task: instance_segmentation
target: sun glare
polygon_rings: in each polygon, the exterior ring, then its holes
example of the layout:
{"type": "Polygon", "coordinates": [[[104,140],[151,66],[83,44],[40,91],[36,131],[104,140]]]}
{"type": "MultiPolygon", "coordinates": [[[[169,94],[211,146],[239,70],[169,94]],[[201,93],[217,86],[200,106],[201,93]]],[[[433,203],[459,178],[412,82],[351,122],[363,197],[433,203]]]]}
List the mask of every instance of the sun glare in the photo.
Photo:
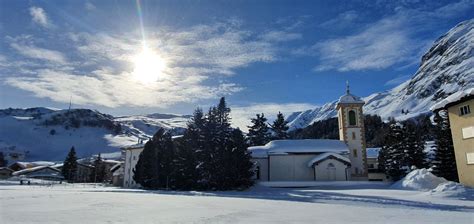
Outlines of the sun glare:
{"type": "Polygon", "coordinates": [[[142,52],[137,55],[133,58],[134,68],[133,74],[135,78],[141,82],[146,83],[150,83],[159,80],[162,76],[163,72],[166,67],[166,64],[163,58],[162,58],[156,53],[149,48],[144,46],[142,52]]]}

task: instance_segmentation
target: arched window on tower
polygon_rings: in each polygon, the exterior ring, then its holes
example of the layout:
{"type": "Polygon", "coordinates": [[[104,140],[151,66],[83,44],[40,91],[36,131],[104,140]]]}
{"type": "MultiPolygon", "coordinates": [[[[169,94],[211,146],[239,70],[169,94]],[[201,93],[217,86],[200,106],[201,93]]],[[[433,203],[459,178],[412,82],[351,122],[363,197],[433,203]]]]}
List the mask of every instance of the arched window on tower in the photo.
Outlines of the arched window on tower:
{"type": "Polygon", "coordinates": [[[356,115],[355,111],[351,110],[349,112],[349,125],[354,125],[355,127],[356,123],[356,115]]]}

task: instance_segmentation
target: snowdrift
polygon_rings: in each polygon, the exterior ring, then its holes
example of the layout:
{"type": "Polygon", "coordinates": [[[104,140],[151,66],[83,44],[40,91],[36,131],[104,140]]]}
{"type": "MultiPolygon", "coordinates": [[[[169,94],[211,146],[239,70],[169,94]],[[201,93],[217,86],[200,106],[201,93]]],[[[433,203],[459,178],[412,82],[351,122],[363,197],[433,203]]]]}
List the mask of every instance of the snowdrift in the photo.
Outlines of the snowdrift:
{"type": "Polygon", "coordinates": [[[393,189],[404,189],[411,190],[424,191],[432,195],[450,197],[455,197],[467,199],[474,199],[474,189],[467,188],[460,184],[455,182],[449,181],[442,177],[438,177],[433,174],[427,169],[423,168],[414,170],[408,174],[400,180],[394,183],[391,187],[393,189]]]}

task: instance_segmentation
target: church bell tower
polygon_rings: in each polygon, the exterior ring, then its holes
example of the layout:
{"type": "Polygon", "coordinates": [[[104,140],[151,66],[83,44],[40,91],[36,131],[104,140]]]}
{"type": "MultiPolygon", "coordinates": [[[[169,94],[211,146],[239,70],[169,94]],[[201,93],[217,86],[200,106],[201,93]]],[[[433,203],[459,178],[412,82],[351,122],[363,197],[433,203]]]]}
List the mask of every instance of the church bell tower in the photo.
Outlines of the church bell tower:
{"type": "Polygon", "coordinates": [[[365,103],[362,99],[350,93],[349,84],[346,82],[346,94],[340,97],[336,107],[338,114],[339,134],[340,140],[345,142],[349,149],[349,158],[351,162],[351,166],[350,170],[351,180],[368,180],[366,146],[364,122],[364,117],[362,108],[365,103]]]}

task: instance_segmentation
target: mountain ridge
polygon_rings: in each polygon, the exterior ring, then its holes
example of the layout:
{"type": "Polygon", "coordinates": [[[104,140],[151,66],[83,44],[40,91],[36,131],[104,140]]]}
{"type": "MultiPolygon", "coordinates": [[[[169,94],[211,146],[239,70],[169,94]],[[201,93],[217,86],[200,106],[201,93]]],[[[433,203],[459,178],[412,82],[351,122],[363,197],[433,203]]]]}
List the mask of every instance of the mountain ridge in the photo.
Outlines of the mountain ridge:
{"type": "MultiPolygon", "coordinates": [[[[428,51],[422,56],[420,66],[411,79],[389,90],[372,94],[362,98],[366,103],[363,109],[366,114],[378,115],[385,119],[392,117],[399,120],[405,120],[426,113],[431,113],[429,108],[440,100],[458,91],[466,89],[474,86],[474,19],[469,19],[458,24],[436,40],[428,51]]],[[[317,121],[327,119],[336,116],[335,105],[338,101],[333,101],[311,110],[296,112],[287,116],[291,130],[303,128],[317,121]]]]}

